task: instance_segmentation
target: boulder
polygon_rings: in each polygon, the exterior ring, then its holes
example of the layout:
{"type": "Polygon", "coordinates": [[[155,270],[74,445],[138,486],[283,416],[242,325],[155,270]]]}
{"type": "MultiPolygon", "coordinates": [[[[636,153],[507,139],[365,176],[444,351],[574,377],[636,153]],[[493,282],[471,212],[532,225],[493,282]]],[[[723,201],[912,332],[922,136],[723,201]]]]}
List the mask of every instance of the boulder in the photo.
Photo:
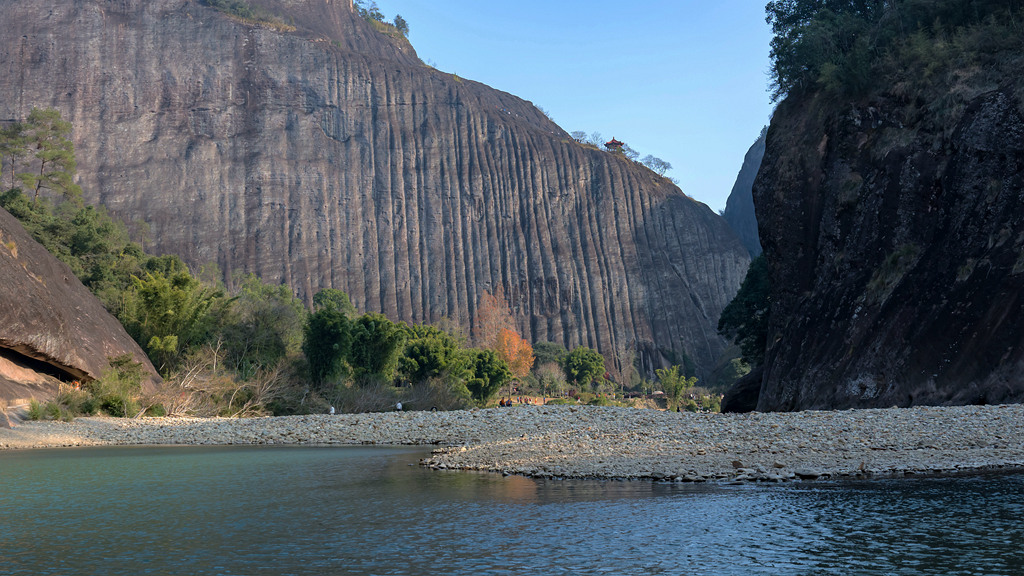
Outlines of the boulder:
{"type": "Polygon", "coordinates": [[[721,404],[721,412],[726,413],[744,413],[753,411],[757,409],[763,375],[763,367],[757,367],[739,380],[726,392],[721,404]]]}
{"type": "Polygon", "coordinates": [[[46,398],[55,394],[60,383],[78,381],[84,383],[101,376],[108,367],[108,358],[129,354],[151,375],[144,385],[151,389],[160,379],[146,355],[120,324],[76,277],[66,265],[60,262],[30,236],[13,216],[0,208],[0,399],[46,398]]]}

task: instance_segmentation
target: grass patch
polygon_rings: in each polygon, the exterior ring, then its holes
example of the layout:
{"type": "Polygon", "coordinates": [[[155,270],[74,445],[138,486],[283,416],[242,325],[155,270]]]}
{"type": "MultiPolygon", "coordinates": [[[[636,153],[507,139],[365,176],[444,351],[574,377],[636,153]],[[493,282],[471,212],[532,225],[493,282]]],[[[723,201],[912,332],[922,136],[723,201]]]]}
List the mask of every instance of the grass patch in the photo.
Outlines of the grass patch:
{"type": "Polygon", "coordinates": [[[202,3],[246,24],[266,26],[281,32],[294,32],[296,27],[286,23],[279,17],[265,12],[251,5],[243,0],[202,0],[202,3]]]}

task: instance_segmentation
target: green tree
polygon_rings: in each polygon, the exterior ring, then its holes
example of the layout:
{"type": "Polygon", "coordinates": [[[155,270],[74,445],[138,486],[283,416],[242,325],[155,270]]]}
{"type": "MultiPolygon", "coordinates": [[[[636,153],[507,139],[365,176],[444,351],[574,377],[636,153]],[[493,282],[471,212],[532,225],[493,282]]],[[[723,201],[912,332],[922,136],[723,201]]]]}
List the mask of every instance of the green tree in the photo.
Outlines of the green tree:
{"type": "Polygon", "coordinates": [[[17,168],[21,163],[23,158],[28,155],[28,150],[24,132],[26,127],[21,123],[15,123],[0,129],[0,184],[7,175],[7,189],[15,189],[18,181],[16,175],[17,168]]]}
{"type": "Polygon", "coordinates": [[[408,37],[409,33],[409,26],[407,21],[400,15],[395,15],[394,21],[394,25],[397,30],[404,36],[408,37]]]}
{"type": "Polygon", "coordinates": [[[606,371],[604,357],[595,350],[585,347],[577,347],[566,356],[563,366],[567,380],[578,385],[590,385],[593,381],[601,379],[606,371]]]}
{"type": "Polygon", "coordinates": [[[40,192],[44,189],[59,193],[64,199],[81,201],[81,189],[73,180],[76,167],[73,144],[68,138],[71,132],[71,124],[61,119],[60,112],[52,108],[47,110],[33,109],[24,125],[23,140],[29,151],[34,150],[34,166],[25,166],[27,171],[16,174],[25,189],[33,192],[33,202],[37,202],[40,192]]]}
{"type": "Polygon", "coordinates": [[[352,343],[349,355],[349,362],[355,371],[357,377],[369,377],[386,381],[392,381],[401,354],[404,349],[406,335],[401,326],[391,321],[380,313],[368,313],[356,320],[352,329],[352,343]]]}
{"type": "Polygon", "coordinates": [[[697,377],[686,377],[684,366],[677,365],[672,367],[657,369],[655,372],[659,380],[659,382],[669,401],[669,409],[674,408],[679,406],[682,398],[686,391],[694,387],[697,382],[697,377]]]}
{"type": "Polygon", "coordinates": [[[306,313],[302,302],[296,298],[288,285],[269,285],[250,274],[240,280],[238,292],[234,296],[220,333],[224,343],[227,360],[243,379],[248,379],[258,372],[275,366],[287,356],[298,354],[301,348],[306,313]]]}
{"type": "Polygon", "coordinates": [[[369,21],[384,22],[385,18],[383,14],[380,10],[375,0],[370,0],[368,6],[364,0],[354,0],[353,4],[357,12],[365,19],[369,21]]]}
{"type": "Polygon", "coordinates": [[[538,367],[547,364],[553,363],[562,366],[566,357],[568,354],[568,350],[560,344],[544,341],[536,343],[533,347],[533,351],[535,358],[535,366],[538,367]]]}
{"type": "Polygon", "coordinates": [[[751,262],[744,280],[737,294],[723,311],[718,324],[718,332],[740,346],[744,361],[752,367],[763,363],[766,345],[771,302],[770,295],[770,269],[763,254],[751,262]]]}
{"type": "Polygon", "coordinates": [[[439,329],[429,326],[413,326],[405,328],[407,341],[399,364],[404,377],[414,383],[420,383],[435,378],[441,378],[451,382],[462,382],[471,376],[472,359],[454,338],[439,329]]]}
{"type": "Polygon", "coordinates": [[[313,300],[314,309],[333,308],[341,312],[346,316],[350,318],[355,316],[356,310],[347,293],[337,289],[326,288],[321,290],[314,295],[313,300]]]}
{"type": "Polygon", "coordinates": [[[303,352],[307,360],[311,381],[315,386],[323,388],[325,384],[335,384],[348,372],[348,365],[346,361],[350,351],[352,340],[352,328],[350,320],[341,310],[333,306],[324,306],[309,315],[304,329],[303,352]]]}
{"type": "Polygon", "coordinates": [[[217,321],[215,306],[223,305],[222,293],[203,285],[186,271],[177,271],[167,275],[158,271],[146,273],[145,278],[133,277],[134,292],[126,295],[124,306],[119,317],[126,328],[164,374],[171,372],[187,352],[203,344],[209,340],[217,321]]]}
{"type": "Polygon", "coordinates": [[[467,384],[469,390],[473,398],[481,405],[486,405],[501,388],[511,380],[512,374],[505,362],[492,350],[478,350],[473,353],[473,376],[467,384]]]}

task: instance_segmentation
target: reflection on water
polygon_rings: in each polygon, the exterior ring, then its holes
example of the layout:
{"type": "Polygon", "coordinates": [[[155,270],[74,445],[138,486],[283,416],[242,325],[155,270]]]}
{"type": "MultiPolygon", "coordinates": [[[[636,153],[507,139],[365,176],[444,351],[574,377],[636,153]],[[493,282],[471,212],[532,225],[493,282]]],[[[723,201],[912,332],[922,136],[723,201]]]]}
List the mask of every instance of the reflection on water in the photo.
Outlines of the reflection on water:
{"type": "Polygon", "coordinates": [[[0,460],[0,574],[194,574],[198,575],[317,574],[388,575],[451,574],[684,574],[847,575],[851,574],[1024,575],[1024,476],[892,481],[857,484],[795,484],[782,486],[713,487],[624,482],[537,481],[526,478],[426,470],[414,465],[423,451],[403,448],[246,448],[113,448],[1,453],[0,460]]]}

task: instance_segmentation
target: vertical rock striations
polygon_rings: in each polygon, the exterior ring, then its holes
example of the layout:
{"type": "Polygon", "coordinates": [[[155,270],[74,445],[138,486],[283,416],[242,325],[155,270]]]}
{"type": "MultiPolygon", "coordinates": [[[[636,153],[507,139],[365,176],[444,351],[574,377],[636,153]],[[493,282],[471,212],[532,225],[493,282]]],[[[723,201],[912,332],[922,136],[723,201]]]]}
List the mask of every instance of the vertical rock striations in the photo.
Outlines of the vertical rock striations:
{"type": "Polygon", "coordinates": [[[346,290],[360,309],[381,311],[396,319],[427,323],[446,317],[468,326],[481,293],[502,286],[527,338],[596,347],[607,355],[636,346],[649,361],[671,360],[686,352],[706,371],[724,347],[715,330],[718,315],[740,284],[749,257],[721,219],[663,179],[624,158],[579,145],[527,101],[423,65],[405,40],[377,32],[340,0],[267,0],[252,2],[296,27],[291,31],[244,23],[191,0],[31,0],[0,4],[0,118],[23,118],[33,106],[55,106],[73,123],[83,189],[118,215],[148,222],[154,251],[179,254],[193,264],[215,261],[229,279],[236,271],[254,272],[266,280],[288,282],[306,299],[322,287],[346,290]]]}

